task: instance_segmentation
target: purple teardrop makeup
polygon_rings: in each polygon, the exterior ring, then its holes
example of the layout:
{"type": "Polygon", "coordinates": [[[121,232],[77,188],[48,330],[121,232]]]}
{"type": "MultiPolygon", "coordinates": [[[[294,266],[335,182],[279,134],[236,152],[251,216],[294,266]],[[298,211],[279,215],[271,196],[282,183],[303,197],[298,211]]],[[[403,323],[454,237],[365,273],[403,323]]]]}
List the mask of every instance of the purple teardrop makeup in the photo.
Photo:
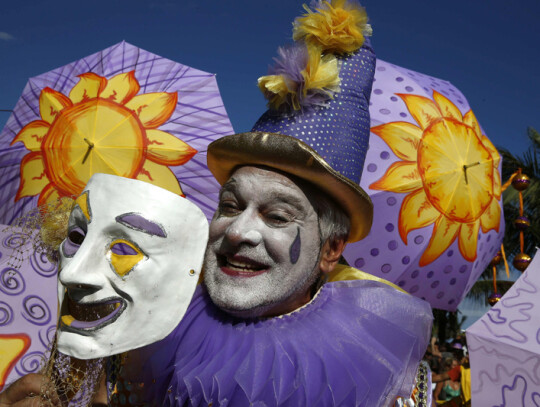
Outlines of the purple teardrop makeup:
{"type": "Polygon", "coordinates": [[[296,264],[299,258],[301,249],[300,228],[297,228],[297,234],[295,238],[290,247],[289,252],[290,256],[290,260],[292,264],[296,264]]]}

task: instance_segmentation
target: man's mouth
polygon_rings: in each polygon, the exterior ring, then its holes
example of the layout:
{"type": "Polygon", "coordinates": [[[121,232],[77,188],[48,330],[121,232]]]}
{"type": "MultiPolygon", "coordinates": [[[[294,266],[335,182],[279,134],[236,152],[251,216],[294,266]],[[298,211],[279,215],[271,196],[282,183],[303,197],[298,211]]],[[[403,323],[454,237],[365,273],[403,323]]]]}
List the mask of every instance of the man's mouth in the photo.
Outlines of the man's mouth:
{"type": "Polygon", "coordinates": [[[125,308],[125,301],[119,298],[107,299],[98,302],[86,303],[81,303],[74,301],[66,295],[63,302],[61,312],[61,325],[67,327],[78,330],[95,330],[100,328],[113,322],[118,318],[125,308]]]}
{"type": "Polygon", "coordinates": [[[264,273],[268,268],[268,266],[247,258],[235,256],[222,256],[220,260],[220,268],[224,273],[232,276],[251,277],[264,273]]]}

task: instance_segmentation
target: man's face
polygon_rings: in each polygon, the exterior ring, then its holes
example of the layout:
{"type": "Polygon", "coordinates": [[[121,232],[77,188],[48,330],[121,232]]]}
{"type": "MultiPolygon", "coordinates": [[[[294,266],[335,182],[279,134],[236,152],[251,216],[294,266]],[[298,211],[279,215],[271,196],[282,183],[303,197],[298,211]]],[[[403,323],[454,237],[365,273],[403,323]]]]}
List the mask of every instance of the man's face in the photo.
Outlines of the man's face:
{"type": "Polygon", "coordinates": [[[144,182],[102,174],[97,174],[91,179],[82,195],[77,200],[69,221],[68,236],[60,248],[59,299],[61,305],[58,335],[58,349],[63,353],[82,359],[104,357],[146,345],[163,338],[173,330],[184,314],[193,294],[202,262],[208,234],[208,224],[204,215],[194,204],[179,196],[144,182]]]}
{"type": "Polygon", "coordinates": [[[205,284],[214,303],[231,314],[246,317],[281,315],[290,312],[309,301],[309,290],[319,274],[319,255],[321,246],[318,223],[318,217],[303,188],[286,175],[264,168],[246,166],[238,169],[222,187],[218,209],[211,223],[209,242],[205,257],[205,284]]]}

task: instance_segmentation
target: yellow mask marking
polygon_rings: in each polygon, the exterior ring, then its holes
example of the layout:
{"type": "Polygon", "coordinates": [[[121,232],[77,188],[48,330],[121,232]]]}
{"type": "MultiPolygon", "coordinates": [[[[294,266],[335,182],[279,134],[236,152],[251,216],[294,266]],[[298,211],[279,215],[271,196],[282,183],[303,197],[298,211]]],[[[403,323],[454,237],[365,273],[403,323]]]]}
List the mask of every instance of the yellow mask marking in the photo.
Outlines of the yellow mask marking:
{"type": "Polygon", "coordinates": [[[69,326],[70,326],[73,321],[75,320],[73,316],[69,315],[65,315],[61,317],[61,321],[64,325],[69,326]]]}
{"type": "Polygon", "coordinates": [[[89,223],[91,219],[88,202],[88,191],[87,191],[82,194],[76,199],[76,203],[80,208],[89,223]]]}
{"type": "Polygon", "coordinates": [[[113,267],[115,271],[119,276],[123,277],[132,270],[135,265],[141,261],[144,257],[139,248],[138,248],[128,241],[123,239],[117,239],[111,243],[109,250],[110,250],[110,260],[113,267]],[[124,244],[128,246],[136,252],[135,254],[117,254],[112,251],[113,246],[120,243],[124,244]]]}

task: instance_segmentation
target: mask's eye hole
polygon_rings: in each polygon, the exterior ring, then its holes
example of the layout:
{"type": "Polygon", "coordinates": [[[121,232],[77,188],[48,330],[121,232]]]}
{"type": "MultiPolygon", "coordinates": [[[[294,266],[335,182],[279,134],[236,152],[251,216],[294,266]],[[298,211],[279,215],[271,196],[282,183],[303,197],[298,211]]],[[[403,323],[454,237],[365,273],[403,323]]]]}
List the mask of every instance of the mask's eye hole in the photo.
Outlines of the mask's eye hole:
{"type": "Polygon", "coordinates": [[[114,254],[121,255],[135,255],[139,254],[137,250],[130,245],[126,243],[120,241],[120,242],[115,243],[111,246],[111,250],[114,254]]]}
{"type": "Polygon", "coordinates": [[[129,273],[144,257],[144,255],[140,249],[133,243],[123,239],[114,240],[110,245],[110,259],[112,267],[117,274],[122,277],[129,273]]]}
{"type": "Polygon", "coordinates": [[[73,244],[77,245],[81,245],[84,240],[85,236],[83,231],[79,228],[77,228],[69,232],[68,237],[68,238],[73,244]]]}
{"type": "Polygon", "coordinates": [[[69,231],[66,239],[63,244],[63,252],[66,257],[72,257],[78,250],[83,242],[85,238],[86,232],[78,226],[69,231]]]}

